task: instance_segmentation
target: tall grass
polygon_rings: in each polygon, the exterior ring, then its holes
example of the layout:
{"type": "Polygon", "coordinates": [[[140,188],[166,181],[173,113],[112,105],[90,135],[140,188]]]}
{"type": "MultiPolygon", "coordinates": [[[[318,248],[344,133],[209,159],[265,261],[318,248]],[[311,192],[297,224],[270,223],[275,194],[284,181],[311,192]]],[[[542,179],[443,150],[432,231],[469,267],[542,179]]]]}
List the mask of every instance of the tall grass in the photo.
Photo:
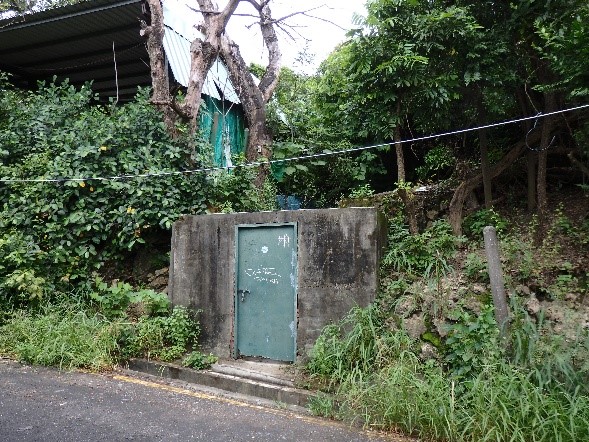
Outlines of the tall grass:
{"type": "Polygon", "coordinates": [[[407,357],[381,370],[365,382],[347,385],[339,392],[342,396],[340,416],[352,421],[358,421],[368,427],[401,431],[427,440],[484,442],[489,441],[544,441],[548,442],[589,441],[589,398],[576,392],[572,394],[561,391],[546,391],[534,384],[525,373],[504,362],[489,367],[468,383],[461,396],[456,394],[456,385],[437,367],[421,368],[411,357],[407,357]]]}
{"type": "Polygon", "coordinates": [[[27,363],[39,365],[56,366],[62,369],[84,368],[99,370],[111,368],[115,362],[118,349],[117,339],[119,335],[120,323],[107,321],[103,316],[88,312],[78,304],[68,305],[45,305],[36,312],[16,310],[0,329],[0,354],[6,354],[27,363]]]}
{"type": "Polygon", "coordinates": [[[513,330],[513,350],[506,356],[481,357],[480,361],[465,360],[464,364],[481,363],[478,369],[470,371],[471,377],[455,377],[440,364],[432,361],[425,363],[418,358],[413,343],[402,330],[393,330],[384,326],[374,308],[365,309],[354,309],[342,323],[329,326],[317,342],[307,368],[311,376],[327,380],[334,397],[332,401],[318,400],[314,407],[315,412],[331,415],[372,428],[400,431],[417,436],[424,440],[477,442],[532,441],[580,442],[589,440],[589,397],[585,394],[587,381],[578,363],[579,350],[571,351],[562,343],[542,334],[527,317],[513,330]]]}

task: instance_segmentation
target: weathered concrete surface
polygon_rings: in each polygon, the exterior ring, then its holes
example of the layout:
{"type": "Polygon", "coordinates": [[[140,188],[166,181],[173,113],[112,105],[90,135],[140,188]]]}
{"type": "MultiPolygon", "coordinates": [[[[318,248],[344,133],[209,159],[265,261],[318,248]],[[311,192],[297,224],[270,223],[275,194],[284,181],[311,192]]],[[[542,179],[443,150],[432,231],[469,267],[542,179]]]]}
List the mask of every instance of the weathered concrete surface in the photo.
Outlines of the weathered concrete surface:
{"type": "Polygon", "coordinates": [[[242,370],[225,365],[214,367],[210,370],[195,370],[168,363],[136,359],[132,359],[128,365],[130,370],[146,373],[155,376],[187,382],[243,395],[301,407],[306,407],[313,392],[295,388],[292,382],[270,376],[261,371],[242,370]]]}
{"type": "Polygon", "coordinates": [[[173,303],[202,311],[201,320],[203,347],[222,357],[228,357],[232,354],[235,262],[235,225],[296,222],[298,231],[298,314],[297,347],[298,355],[303,356],[327,323],[341,319],[354,305],[366,306],[374,299],[378,285],[379,256],[386,240],[386,224],[374,208],[348,208],[344,209],[309,210],[186,216],[173,225],[169,294],[173,303]]]}

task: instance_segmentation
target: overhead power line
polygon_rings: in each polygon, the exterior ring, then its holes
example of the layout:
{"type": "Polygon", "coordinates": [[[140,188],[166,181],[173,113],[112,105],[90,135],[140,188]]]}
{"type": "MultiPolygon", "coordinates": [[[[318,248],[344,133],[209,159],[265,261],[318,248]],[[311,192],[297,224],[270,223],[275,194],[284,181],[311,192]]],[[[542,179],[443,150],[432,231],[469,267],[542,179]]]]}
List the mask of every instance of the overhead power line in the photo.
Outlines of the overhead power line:
{"type": "Polygon", "coordinates": [[[546,113],[541,112],[535,115],[469,128],[461,129],[430,135],[401,140],[401,141],[376,144],[367,146],[359,146],[346,149],[318,153],[265,161],[257,161],[223,167],[210,167],[187,170],[176,171],[158,172],[139,174],[124,174],[115,176],[99,177],[57,178],[22,179],[0,179],[0,183],[53,183],[99,181],[115,181],[139,178],[153,178],[178,175],[184,175],[200,173],[208,173],[218,171],[225,171],[271,164],[282,164],[288,162],[297,161],[341,155],[358,152],[390,146],[393,144],[404,144],[434,139],[456,135],[480,130],[508,125],[531,120],[536,120],[547,117],[589,108],[589,104],[585,104],[574,107],[546,113]]]}

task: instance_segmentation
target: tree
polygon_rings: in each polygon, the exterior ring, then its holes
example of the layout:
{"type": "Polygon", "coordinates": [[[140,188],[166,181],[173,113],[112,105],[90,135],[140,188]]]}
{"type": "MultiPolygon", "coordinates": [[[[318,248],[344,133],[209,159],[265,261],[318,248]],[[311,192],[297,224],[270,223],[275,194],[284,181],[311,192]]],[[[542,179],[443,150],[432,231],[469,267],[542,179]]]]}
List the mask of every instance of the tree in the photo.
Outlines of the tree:
{"type": "MultiPolygon", "coordinates": [[[[390,140],[396,147],[399,182],[412,173],[403,169],[403,151],[398,140],[419,135],[485,125],[490,122],[558,111],[587,93],[587,3],[579,0],[496,2],[425,0],[374,0],[368,4],[368,15],[362,28],[324,64],[319,89],[323,94],[320,106],[334,126],[343,126],[360,142],[390,140]]],[[[584,123],[587,113],[578,112],[566,116],[555,116],[494,129],[484,129],[444,138],[459,159],[454,177],[459,182],[449,206],[449,215],[455,233],[460,234],[465,202],[474,191],[483,186],[486,206],[493,204],[492,180],[509,169],[527,150],[529,202],[531,208],[536,206],[542,220],[546,206],[547,169],[557,153],[578,152],[584,123]],[[472,155],[479,151],[480,161],[472,155]]]]}
{"type": "Polygon", "coordinates": [[[393,0],[376,0],[368,3],[368,15],[361,28],[352,35],[352,39],[334,55],[324,67],[324,110],[333,112],[338,119],[342,119],[361,136],[372,136],[391,141],[395,147],[399,193],[406,207],[411,231],[417,234],[417,223],[414,212],[412,195],[406,185],[406,174],[402,134],[408,127],[408,120],[412,121],[414,127],[424,129],[443,126],[449,112],[449,104],[460,96],[462,82],[460,77],[461,57],[467,57],[467,43],[478,30],[478,25],[466,8],[445,5],[444,2],[393,0]],[[329,87],[334,80],[338,85],[345,84],[342,92],[329,87]]]}
{"type": "Polygon", "coordinates": [[[228,68],[231,81],[235,88],[243,107],[249,128],[249,135],[245,158],[252,162],[261,156],[267,158],[271,155],[271,135],[266,122],[266,105],[277,85],[281,60],[281,54],[275,29],[277,21],[272,18],[269,0],[229,0],[223,9],[219,9],[209,0],[198,0],[199,12],[204,20],[196,26],[202,35],[194,40],[191,45],[191,68],[186,95],[181,102],[170,96],[169,85],[163,54],[163,15],[160,0],[148,0],[152,21],[141,30],[147,41],[151,66],[154,92],[153,97],[154,104],[162,106],[168,126],[173,129],[175,114],[188,119],[195,131],[200,106],[202,89],[207,73],[218,56],[228,68]],[[240,3],[247,3],[254,9],[254,13],[259,20],[258,24],[269,54],[267,66],[259,83],[252,77],[236,43],[227,35],[226,26],[240,3]]]}

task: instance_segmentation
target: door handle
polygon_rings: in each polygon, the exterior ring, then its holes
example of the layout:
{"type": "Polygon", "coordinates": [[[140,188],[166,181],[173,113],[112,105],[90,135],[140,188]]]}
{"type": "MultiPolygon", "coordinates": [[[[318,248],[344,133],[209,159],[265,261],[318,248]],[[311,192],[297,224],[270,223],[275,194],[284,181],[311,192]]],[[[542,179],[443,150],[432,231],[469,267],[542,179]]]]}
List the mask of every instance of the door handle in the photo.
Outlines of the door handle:
{"type": "Polygon", "coordinates": [[[250,291],[246,289],[246,290],[239,289],[238,291],[237,289],[237,293],[241,298],[241,302],[244,302],[245,298],[246,295],[250,294],[250,291]]]}

